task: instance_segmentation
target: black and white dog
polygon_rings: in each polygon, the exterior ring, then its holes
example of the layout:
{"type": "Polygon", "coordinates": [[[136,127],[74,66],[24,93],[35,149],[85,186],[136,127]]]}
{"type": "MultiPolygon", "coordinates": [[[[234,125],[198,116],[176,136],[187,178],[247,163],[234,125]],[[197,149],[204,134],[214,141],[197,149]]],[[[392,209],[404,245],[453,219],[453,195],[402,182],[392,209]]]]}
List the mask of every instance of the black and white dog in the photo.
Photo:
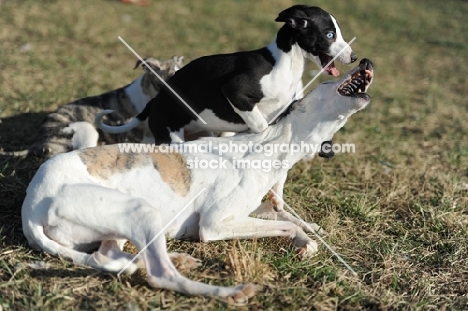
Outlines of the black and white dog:
{"type": "Polygon", "coordinates": [[[177,72],[168,82],[169,86],[207,123],[205,124],[178,99],[171,90],[165,88],[153,99],[148,103],[143,111],[127,125],[111,127],[102,123],[101,117],[111,111],[104,111],[96,117],[96,125],[107,133],[123,133],[135,127],[147,119],[156,144],[160,144],[184,141],[184,134],[203,131],[224,132],[241,132],[249,130],[255,133],[262,132],[280,111],[293,100],[303,73],[307,60],[311,60],[330,75],[338,76],[339,72],[332,62],[328,67],[324,68],[334,57],[342,63],[349,64],[357,60],[357,56],[344,40],[337,22],[333,16],[318,7],[302,5],[295,5],[281,12],[275,21],[285,23],[278,32],[275,40],[266,47],[253,51],[207,56],[194,60],[177,72]]]}

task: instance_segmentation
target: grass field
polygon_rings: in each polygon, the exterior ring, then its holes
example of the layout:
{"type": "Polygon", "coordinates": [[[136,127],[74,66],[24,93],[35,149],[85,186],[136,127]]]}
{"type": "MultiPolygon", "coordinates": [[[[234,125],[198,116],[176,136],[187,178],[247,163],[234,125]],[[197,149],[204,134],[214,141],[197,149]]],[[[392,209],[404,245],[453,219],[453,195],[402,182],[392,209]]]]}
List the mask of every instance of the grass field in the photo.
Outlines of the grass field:
{"type": "MultiPolygon", "coordinates": [[[[337,1],[303,1],[320,7],[336,15],[347,41],[357,37],[352,46],[358,56],[370,58],[375,63],[375,79],[370,91],[373,100],[365,110],[353,116],[334,138],[335,142],[356,144],[356,154],[340,154],[329,160],[319,158],[298,165],[289,172],[284,198],[304,219],[319,223],[330,233],[326,240],[359,274],[355,277],[323,246],[313,259],[300,260],[288,239],[261,239],[257,241],[223,241],[209,244],[169,241],[170,250],[183,251],[203,260],[203,266],[187,274],[190,278],[208,283],[227,285],[253,281],[264,288],[241,309],[291,310],[468,310],[468,61],[468,2],[451,0],[337,1]]],[[[125,5],[116,0],[68,1],[0,0],[0,150],[20,150],[32,143],[45,114],[74,99],[104,92],[126,84],[142,72],[132,71],[136,58],[117,38],[122,37],[142,56],[164,59],[174,55],[184,55],[187,62],[203,55],[259,48],[272,40],[280,24],[273,22],[279,12],[297,1],[208,1],[154,0],[145,8],[125,5]]],[[[27,310],[110,309],[127,310],[164,309],[223,310],[233,308],[224,299],[189,297],[169,291],[150,289],[143,272],[120,278],[73,265],[67,261],[30,250],[22,234],[20,211],[27,186],[41,160],[0,156],[0,310],[27,310]],[[49,269],[32,269],[25,264],[44,260],[49,269]]],[[[306,73],[304,83],[313,78],[306,73]]],[[[349,67],[339,66],[343,73],[349,67]]]]}

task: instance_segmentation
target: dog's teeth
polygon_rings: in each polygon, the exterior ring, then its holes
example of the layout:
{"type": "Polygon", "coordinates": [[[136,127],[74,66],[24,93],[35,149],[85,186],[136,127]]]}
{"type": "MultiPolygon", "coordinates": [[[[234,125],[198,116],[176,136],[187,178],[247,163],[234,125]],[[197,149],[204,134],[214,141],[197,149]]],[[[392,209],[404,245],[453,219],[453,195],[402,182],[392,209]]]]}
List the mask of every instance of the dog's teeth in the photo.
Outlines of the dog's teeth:
{"type": "Polygon", "coordinates": [[[355,91],[355,89],[349,84],[345,86],[342,89],[342,94],[346,95],[350,95],[354,93],[355,91]]]}

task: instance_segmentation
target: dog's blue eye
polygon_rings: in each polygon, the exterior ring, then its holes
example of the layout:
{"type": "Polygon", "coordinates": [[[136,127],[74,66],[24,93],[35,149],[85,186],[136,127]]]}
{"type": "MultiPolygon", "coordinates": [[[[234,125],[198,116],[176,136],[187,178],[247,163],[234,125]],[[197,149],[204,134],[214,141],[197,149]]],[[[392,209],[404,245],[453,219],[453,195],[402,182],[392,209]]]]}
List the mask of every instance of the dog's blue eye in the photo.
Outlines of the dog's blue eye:
{"type": "Polygon", "coordinates": [[[329,39],[333,39],[334,37],[334,33],[332,32],[328,32],[326,35],[327,38],[329,39]]]}

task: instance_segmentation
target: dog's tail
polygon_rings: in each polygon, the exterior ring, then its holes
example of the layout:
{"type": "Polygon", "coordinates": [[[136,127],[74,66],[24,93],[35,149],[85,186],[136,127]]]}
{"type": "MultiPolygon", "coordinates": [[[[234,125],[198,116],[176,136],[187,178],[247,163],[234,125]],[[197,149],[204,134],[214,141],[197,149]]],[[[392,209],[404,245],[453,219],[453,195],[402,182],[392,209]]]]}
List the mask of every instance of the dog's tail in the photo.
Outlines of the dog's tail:
{"type": "MultiPolygon", "coordinates": [[[[133,260],[125,257],[116,259],[105,255],[97,251],[91,254],[66,247],[47,237],[44,232],[44,227],[41,225],[31,224],[27,222],[27,227],[23,226],[24,233],[31,247],[37,250],[43,251],[55,256],[60,256],[67,259],[72,260],[74,264],[88,266],[100,271],[115,273],[122,271],[128,274],[134,273],[141,263],[137,261],[133,264],[133,260]]],[[[130,258],[134,256],[129,254],[130,258]]]]}
{"type": "Polygon", "coordinates": [[[105,115],[112,113],[115,110],[103,110],[103,111],[97,114],[95,118],[95,125],[100,129],[105,132],[112,134],[118,134],[127,132],[140,125],[145,119],[141,120],[140,121],[139,115],[133,119],[130,123],[124,125],[118,126],[111,126],[103,123],[101,118],[105,115]]]}

